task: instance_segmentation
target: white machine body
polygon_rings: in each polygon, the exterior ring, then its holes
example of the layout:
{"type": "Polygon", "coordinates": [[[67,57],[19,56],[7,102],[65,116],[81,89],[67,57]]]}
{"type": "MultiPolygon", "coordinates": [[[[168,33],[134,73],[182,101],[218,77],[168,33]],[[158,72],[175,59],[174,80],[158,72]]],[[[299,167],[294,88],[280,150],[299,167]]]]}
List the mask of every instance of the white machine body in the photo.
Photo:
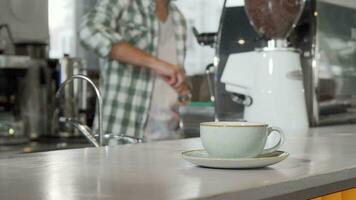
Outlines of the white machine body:
{"type": "Polygon", "coordinates": [[[252,104],[245,107],[244,116],[245,120],[253,122],[264,122],[270,125],[279,127],[286,131],[301,131],[309,128],[305,98],[302,72],[301,68],[300,57],[298,53],[289,49],[280,49],[282,50],[264,51],[265,50],[234,54],[230,55],[223,74],[221,81],[226,84],[226,90],[229,92],[252,97],[252,104]]]}

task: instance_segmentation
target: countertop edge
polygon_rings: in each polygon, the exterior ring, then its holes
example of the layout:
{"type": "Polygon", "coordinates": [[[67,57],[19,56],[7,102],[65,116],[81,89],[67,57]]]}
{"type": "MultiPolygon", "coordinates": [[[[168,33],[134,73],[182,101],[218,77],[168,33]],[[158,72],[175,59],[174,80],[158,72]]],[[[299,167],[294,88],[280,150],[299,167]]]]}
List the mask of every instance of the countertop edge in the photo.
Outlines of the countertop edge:
{"type": "Polygon", "coordinates": [[[331,173],[320,174],[312,176],[306,176],[299,178],[286,182],[271,183],[267,186],[237,191],[228,192],[212,196],[202,197],[196,199],[213,200],[222,200],[220,199],[229,200],[243,199],[256,200],[294,200],[309,199],[319,197],[328,194],[338,192],[356,187],[356,165],[352,168],[348,168],[341,171],[335,171],[331,173]]]}

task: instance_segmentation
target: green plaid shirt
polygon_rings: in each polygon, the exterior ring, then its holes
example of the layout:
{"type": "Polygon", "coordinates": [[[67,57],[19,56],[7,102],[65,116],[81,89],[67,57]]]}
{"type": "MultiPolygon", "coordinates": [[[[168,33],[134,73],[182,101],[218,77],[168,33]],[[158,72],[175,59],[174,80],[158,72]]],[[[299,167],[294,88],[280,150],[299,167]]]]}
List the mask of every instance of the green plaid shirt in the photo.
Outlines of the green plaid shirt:
{"type": "MultiPolygon", "coordinates": [[[[100,57],[104,58],[103,65],[100,69],[100,88],[103,98],[103,128],[105,133],[123,134],[138,137],[143,137],[143,132],[148,116],[152,90],[153,86],[153,75],[151,70],[122,63],[108,58],[109,53],[114,44],[123,41],[128,42],[134,46],[156,56],[158,41],[159,22],[155,14],[155,0],[98,0],[94,9],[83,16],[80,33],[79,34],[82,44],[87,48],[96,52],[100,57]]],[[[170,3],[169,10],[175,25],[178,64],[183,66],[185,53],[186,27],[185,21],[182,15],[174,4],[170,3]]]]}

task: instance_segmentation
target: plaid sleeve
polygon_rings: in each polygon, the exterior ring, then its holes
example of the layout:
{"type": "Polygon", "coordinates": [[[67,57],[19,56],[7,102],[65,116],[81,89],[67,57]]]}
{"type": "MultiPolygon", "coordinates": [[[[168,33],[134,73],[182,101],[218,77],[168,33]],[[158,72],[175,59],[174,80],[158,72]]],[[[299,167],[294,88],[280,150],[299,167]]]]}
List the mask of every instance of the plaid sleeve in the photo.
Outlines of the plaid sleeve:
{"type": "Polygon", "coordinates": [[[186,51],[187,31],[187,26],[185,18],[176,5],[172,4],[173,18],[174,19],[176,35],[177,43],[176,42],[177,48],[178,64],[184,66],[184,63],[186,51]]]}
{"type": "Polygon", "coordinates": [[[122,36],[118,33],[117,29],[117,24],[116,22],[122,10],[125,6],[126,1],[120,0],[98,0],[95,6],[91,11],[87,13],[82,17],[82,21],[80,26],[79,37],[83,45],[87,48],[96,52],[99,56],[103,57],[107,57],[111,50],[113,45],[123,40],[122,36]]]}

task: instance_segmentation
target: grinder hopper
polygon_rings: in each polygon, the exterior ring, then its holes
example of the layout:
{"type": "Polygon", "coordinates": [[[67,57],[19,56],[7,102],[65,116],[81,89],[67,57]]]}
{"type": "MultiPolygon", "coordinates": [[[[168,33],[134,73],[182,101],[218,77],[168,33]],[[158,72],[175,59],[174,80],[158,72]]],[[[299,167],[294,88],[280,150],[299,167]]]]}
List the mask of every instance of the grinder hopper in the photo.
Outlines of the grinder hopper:
{"type": "MultiPolygon", "coordinates": [[[[261,35],[264,39],[268,40],[270,45],[271,41],[285,41],[292,31],[298,22],[304,8],[305,0],[245,0],[245,8],[246,12],[251,24],[259,35],[261,35]]],[[[284,42],[285,43],[277,43],[277,45],[285,45],[288,43],[284,42]]],[[[280,47],[287,47],[285,46],[277,46],[280,47]]]]}

